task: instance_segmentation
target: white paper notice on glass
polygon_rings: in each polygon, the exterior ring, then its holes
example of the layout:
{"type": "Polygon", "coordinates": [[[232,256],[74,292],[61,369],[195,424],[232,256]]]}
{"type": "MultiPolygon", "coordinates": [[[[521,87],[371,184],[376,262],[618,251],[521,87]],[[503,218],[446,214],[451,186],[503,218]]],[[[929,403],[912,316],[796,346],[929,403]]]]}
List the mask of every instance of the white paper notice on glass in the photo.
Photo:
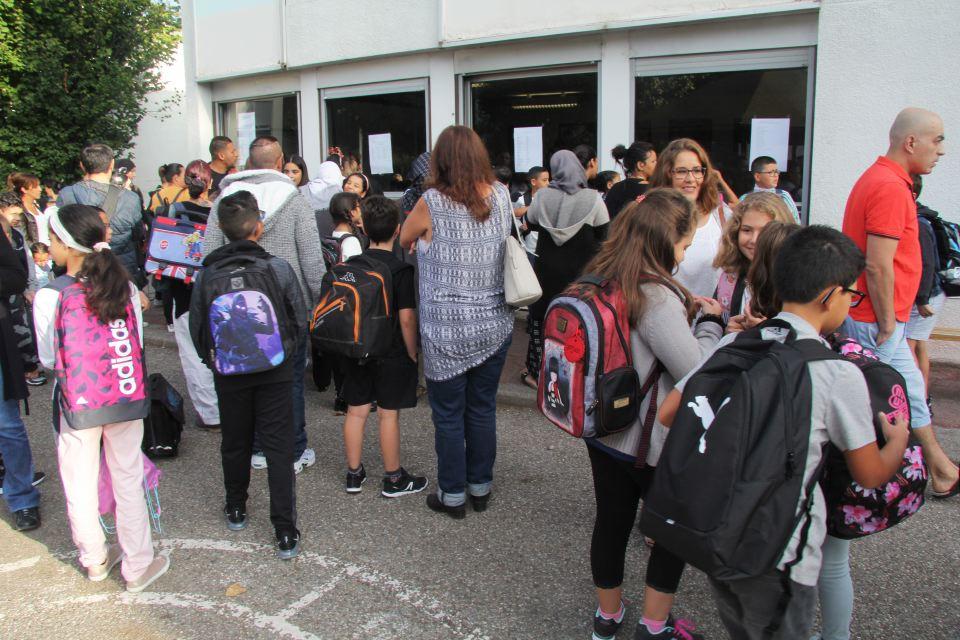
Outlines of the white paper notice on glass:
{"type": "Polygon", "coordinates": [[[751,123],[750,156],[748,166],[752,163],[755,158],[762,156],[769,156],[775,159],[780,171],[788,170],[790,118],[753,118],[751,123]]]}
{"type": "Polygon", "coordinates": [[[240,165],[245,165],[249,154],[249,147],[256,137],[256,116],[255,112],[238,113],[238,132],[237,147],[240,156],[239,161],[240,165]]]}
{"type": "Polygon", "coordinates": [[[514,171],[524,173],[534,166],[542,166],[543,160],[542,126],[522,127],[514,128],[514,171]]]}
{"type": "Polygon", "coordinates": [[[372,134],[368,136],[370,169],[372,174],[376,175],[381,174],[394,174],[393,163],[391,133],[384,133],[382,134],[372,134]]]}

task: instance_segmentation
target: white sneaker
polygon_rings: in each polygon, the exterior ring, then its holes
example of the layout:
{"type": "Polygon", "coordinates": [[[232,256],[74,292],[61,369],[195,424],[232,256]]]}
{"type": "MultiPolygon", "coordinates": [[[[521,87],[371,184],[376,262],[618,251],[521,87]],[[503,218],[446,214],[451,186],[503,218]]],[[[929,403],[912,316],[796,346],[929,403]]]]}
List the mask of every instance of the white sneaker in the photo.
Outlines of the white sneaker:
{"type": "Polygon", "coordinates": [[[167,326],[167,331],[170,333],[174,333],[175,331],[174,325],[170,324],[168,325],[167,326]]]}
{"type": "Polygon", "coordinates": [[[262,453],[254,453],[251,457],[251,468],[260,470],[265,469],[269,466],[268,465],[265,455],[262,453]]]}
{"type": "Polygon", "coordinates": [[[106,559],[102,564],[87,568],[87,572],[89,580],[96,582],[102,581],[106,579],[111,571],[122,559],[124,554],[119,544],[109,544],[106,559]]]}
{"type": "Polygon", "coordinates": [[[299,474],[303,469],[314,465],[316,461],[315,453],[313,449],[310,448],[306,448],[300,457],[294,464],[294,469],[296,474],[299,474]]]}

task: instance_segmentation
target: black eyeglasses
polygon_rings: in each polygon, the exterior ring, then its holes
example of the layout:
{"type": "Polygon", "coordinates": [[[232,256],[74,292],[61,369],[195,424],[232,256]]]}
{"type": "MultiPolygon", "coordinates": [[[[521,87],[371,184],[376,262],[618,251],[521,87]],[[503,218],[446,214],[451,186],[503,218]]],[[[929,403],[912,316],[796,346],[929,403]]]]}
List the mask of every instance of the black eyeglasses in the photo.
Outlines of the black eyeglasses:
{"type": "Polygon", "coordinates": [[[763,174],[773,176],[779,176],[781,172],[779,170],[773,169],[775,170],[761,171],[756,173],[763,174]]]}
{"type": "Polygon", "coordinates": [[[851,294],[850,308],[853,308],[858,306],[866,296],[866,293],[860,291],[852,288],[844,287],[838,287],[833,289],[821,300],[821,304],[826,304],[832,295],[838,290],[851,294]]]}

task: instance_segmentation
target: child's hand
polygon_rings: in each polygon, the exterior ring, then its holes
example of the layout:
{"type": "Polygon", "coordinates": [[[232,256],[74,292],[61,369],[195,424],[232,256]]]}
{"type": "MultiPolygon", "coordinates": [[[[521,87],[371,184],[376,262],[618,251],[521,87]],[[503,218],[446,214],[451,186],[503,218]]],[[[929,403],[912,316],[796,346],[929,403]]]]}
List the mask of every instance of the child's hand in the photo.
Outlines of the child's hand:
{"type": "Polygon", "coordinates": [[[722,305],[716,300],[711,298],[695,296],[695,302],[704,315],[722,315],[722,305]]]}
{"type": "Polygon", "coordinates": [[[905,444],[907,442],[909,434],[909,421],[904,419],[902,415],[898,414],[894,417],[893,423],[890,422],[885,414],[881,412],[877,415],[881,423],[882,432],[887,442],[895,442],[900,441],[905,444]]]}
{"type": "Polygon", "coordinates": [[[744,312],[745,324],[745,328],[752,328],[765,321],[767,318],[761,315],[752,315],[749,305],[748,305],[744,312]]]}
{"type": "Polygon", "coordinates": [[[726,329],[726,333],[736,333],[741,332],[748,328],[745,314],[742,314],[730,317],[726,329]]]}
{"type": "Polygon", "coordinates": [[[935,313],[934,309],[929,305],[918,305],[918,312],[921,317],[926,318],[933,316],[935,313]]]}

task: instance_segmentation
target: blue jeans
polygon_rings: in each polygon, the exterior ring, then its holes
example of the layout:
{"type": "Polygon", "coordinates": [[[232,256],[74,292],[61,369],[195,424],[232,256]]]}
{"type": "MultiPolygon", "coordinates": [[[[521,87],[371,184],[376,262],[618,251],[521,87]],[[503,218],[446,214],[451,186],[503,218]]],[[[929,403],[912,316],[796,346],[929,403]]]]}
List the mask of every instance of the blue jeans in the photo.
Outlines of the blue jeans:
{"type": "MultiPolygon", "coordinates": [[[[0,450],[6,470],[3,482],[3,494],[10,510],[14,512],[39,506],[40,491],[32,485],[34,470],[31,450],[26,429],[21,417],[18,400],[2,400],[0,404],[0,450]]],[[[2,367],[0,367],[0,394],[3,388],[3,378],[2,367]]]]}
{"type": "Polygon", "coordinates": [[[874,351],[881,361],[890,365],[904,377],[907,387],[907,392],[911,413],[911,428],[923,428],[931,425],[931,417],[926,400],[926,386],[921,373],[908,345],[905,335],[905,323],[897,322],[895,330],[888,340],[878,347],[876,343],[878,328],[877,323],[862,323],[847,317],[840,331],[859,342],[864,346],[874,351]]]}
{"type": "MultiPolygon", "coordinates": [[[[293,382],[291,386],[293,415],[295,439],[294,448],[294,461],[298,460],[302,455],[307,447],[308,441],[306,431],[304,372],[306,371],[309,336],[305,334],[298,339],[296,350],[293,357],[293,382]]],[[[255,432],[253,447],[253,451],[257,453],[263,453],[258,436],[255,432]]]]}
{"type": "Polygon", "coordinates": [[[456,506],[464,504],[467,490],[472,496],[486,496],[490,491],[496,454],[496,397],[499,381],[511,340],[509,337],[500,348],[483,363],[453,378],[441,381],[427,380],[428,396],[435,428],[435,445],[438,462],[438,495],[445,505],[456,506]]]}
{"type": "Polygon", "coordinates": [[[822,563],[818,583],[819,599],[821,608],[822,628],[820,636],[821,640],[849,640],[854,601],[854,595],[849,563],[850,540],[844,540],[827,535],[822,550],[822,563]]]}

